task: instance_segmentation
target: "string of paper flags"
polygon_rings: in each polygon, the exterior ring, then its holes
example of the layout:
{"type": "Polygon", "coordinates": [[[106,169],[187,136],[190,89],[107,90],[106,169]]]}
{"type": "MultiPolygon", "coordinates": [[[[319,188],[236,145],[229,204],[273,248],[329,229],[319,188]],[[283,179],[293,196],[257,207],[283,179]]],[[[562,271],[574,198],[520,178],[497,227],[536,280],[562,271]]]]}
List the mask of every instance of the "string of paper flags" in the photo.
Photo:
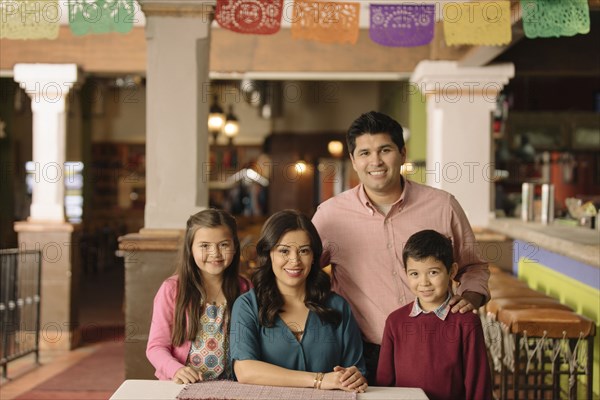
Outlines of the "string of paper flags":
{"type": "MultiPolygon", "coordinates": [[[[449,1],[430,3],[408,2],[369,4],[369,39],[380,45],[394,47],[410,47],[426,45],[432,41],[437,19],[442,21],[444,37],[447,45],[506,45],[512,40],[511,2],[507,0],[490,1],[453,2],[449,1]]],[[[290,22],[292,39],[352,45],[358,43],[360,30],[359,19],[361,8],[359,2],[339,2],[312,0],[295,0],[284,9],[284,0],[216,0],[215,19],[221,28],[242,34],[270,35],[278,32],[284,19],[290,22]]],[[[589,6],[587,0],[520,0],[521,14],[525,36],[531,38],[570,36],[589,33],[590,25],[589,6]]],[[[0,38],[15,39],[56,39],[58,35],[61,9],[58,0],[0,0],[0,38]]],[[[74,35],[100,34],[111,32],[128,33],[132,28],[136,12],[140,12],[134,0],[67,0],[69,28],[74,35]]]]}

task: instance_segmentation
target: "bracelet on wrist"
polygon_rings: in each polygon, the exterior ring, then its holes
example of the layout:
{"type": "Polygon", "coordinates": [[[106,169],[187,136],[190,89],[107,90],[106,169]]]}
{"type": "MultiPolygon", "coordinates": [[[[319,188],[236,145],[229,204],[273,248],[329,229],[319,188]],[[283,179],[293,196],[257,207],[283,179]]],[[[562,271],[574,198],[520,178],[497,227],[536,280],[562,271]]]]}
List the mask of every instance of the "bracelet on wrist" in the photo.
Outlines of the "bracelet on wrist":
{"type": "Polygon", "coordinates": [[[323,383],[323,379],[325,376],[325,374],[321,372],[319,372],[319,381],[317,383],[317,389],[321,389],[321,384],[323,383]]]}

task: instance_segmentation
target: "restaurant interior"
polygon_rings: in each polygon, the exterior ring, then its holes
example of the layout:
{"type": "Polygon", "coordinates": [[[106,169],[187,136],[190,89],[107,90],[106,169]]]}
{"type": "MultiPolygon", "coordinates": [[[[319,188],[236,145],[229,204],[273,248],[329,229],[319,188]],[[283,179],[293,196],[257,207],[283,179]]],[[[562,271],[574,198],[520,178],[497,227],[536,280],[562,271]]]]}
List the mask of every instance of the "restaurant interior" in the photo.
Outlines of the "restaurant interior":
{"type": "MultiPolygon", "coordinates": [[[[600,342],[595,332],[600,325],[600,121],[600,1],[592,0],[589,4],[589,33],[536,39],[525,36],[519,1],[511,2],[511,40],[503,45],[447,44],[441,19],[436,20],[432,42],[418,47],[385,47],[370,41],[367,17],[363,16],[355,43],[328,43],[294,38],[289,21],[274,35],[243,35],[203,20],[210,44],[197,44],[198,54],[208,56],[198,64],[200,78],[181,77],[193,61],[168,62],[155,53],[163,46],[155,37],[169,26],[167,20],[194,19],[217,2],[140,1],[139,17],[127,33],[76,35],[62,22],[55,40],[0,40],[0,145],[2,185],[0,192],[0,249],[46,250],[64,238],[26,224],[35,224],[36,187],[54,173],[35,155],[37,139],[48,127],[35,118],[36,98],[19,77],[15,65],[74,64],[78,76],[66,99],[62,177],[64,216],[59,231],[68,236],[66,278],[44,284],[47,256],[42,261],[43,308],[62,309],[71,332],[64,345],[40,343],[43,364],[58,360],[70,367],[64,356],[87,348],[83,324],[124,328],[124,352],[120,353],[123,379],[153,379],[152,369],[144,355],[153,297],[160,282],[173,272],[173,261],[185,219],[179,218],[203,207],[223,208],[237,217],[242,245],[255,244],[265,219],[278,210],[297,209],[311,217],[320,203],[360,183],[348,156],[345,134],[350,123],[363,112],[377,110],[396,118],[405,129],[407,160],[402,173],[415,182],[432,184],[431,98],[414,79],[418,63],[451,61],[467,69],[512,64],[514,72],[493,98],[487,129],[476,134],[487,137],[488,148],[477,148],[466,142],[459,145],[472,154],[485,153],[489,173],[480,211],[465,207],[483,251],[493,269],[490,289],[501,297],[502,287],[515,286],[541,293],[590,323],[585,342],[588,363],[577,380],[579,398],[599,398],[600,342]],[[172,197],[177,214],[161,214],[156,208],[169,208],[168,199],[172,197]],[[174,190],[160,186],[163,178],[177,182],[174,190]],[[162,80],[162,87],[152,86],[150,71],[162,80]],[[528,265],[531,243],[540,251],[528,265]],[[182,137],[179,132],[193,122],[196,126],[182,137]],[[204,10],[196,15],[190,3],[198,3],[204,10]],[[114,301],[90,298],[107,293],[114,301]],[[524,197],[524,184],[531,188],[531,199],[524,197]],[[196,138],[192,144],[179,144],[183,138],[196,138]],[[150,17],[156,25],[162,28],[150,32],[150,17]],[[550,206],[543,194],[550,187],[550,206]],[[160,134],[150,133],[162,121],[160,134]],[[186,145],[195,151],[179,153],[186,145]],[[175,108],[164,107],[167,102],[175,102],[175,108]]],[[[15,387],[36,374],[30,358],[8,362],[9,380],[3,379],[2,398],[27,398],[15,387]]],[[[493,354],[490,349],[491,368],[497,371],[496,398],[518,398],[507,387],[520,379],[507,373],[501,357],[493,354]]],[[[499,310],[483,309],[479,311],[490,327],[502,330],[499,310]]],[[[568,375],[554,378],[562,398],[574,398],[568,375]]],[[[241,271],[250,278],[256,265],[255,253],[244,252],[241,271]]],[[[184,40],[175,54],[185,54],[184,40]]],[[[361,4],[361,13],[367,14],[369,4],[361,4]]]]}

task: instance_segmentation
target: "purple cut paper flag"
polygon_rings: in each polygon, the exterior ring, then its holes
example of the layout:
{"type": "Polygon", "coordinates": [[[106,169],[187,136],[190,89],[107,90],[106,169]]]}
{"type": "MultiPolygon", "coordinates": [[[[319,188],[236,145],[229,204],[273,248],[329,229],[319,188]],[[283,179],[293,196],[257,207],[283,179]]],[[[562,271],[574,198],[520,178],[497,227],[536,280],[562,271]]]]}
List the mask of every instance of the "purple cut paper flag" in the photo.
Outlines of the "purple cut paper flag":
{"type": "Polygon", "coordinates": [[[431,4],[419,5],[404,5],[370,4],[370,37],[373,42],[386,46],[397,47],[412,47],[425,45],[431,42],[434,34],[435,16],[435,5],[431,4]]]}

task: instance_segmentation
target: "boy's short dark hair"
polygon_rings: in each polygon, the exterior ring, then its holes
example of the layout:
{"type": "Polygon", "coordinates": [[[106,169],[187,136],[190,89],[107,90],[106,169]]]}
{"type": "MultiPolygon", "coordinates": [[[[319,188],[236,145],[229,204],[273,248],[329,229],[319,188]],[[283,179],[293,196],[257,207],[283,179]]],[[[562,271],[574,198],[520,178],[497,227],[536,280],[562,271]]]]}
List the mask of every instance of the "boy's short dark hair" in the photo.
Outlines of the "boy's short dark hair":
{"type": "Polygon", "coordinates": [[[453,248],[451,239],[434,230],[422,230],[410,236],[404,248],[402,256],[405,270],[407,267],[407,260],[410,258],[419,261],[432,257],[442,262],[449,272],[454,261],[453,252],[453,248]]]}

